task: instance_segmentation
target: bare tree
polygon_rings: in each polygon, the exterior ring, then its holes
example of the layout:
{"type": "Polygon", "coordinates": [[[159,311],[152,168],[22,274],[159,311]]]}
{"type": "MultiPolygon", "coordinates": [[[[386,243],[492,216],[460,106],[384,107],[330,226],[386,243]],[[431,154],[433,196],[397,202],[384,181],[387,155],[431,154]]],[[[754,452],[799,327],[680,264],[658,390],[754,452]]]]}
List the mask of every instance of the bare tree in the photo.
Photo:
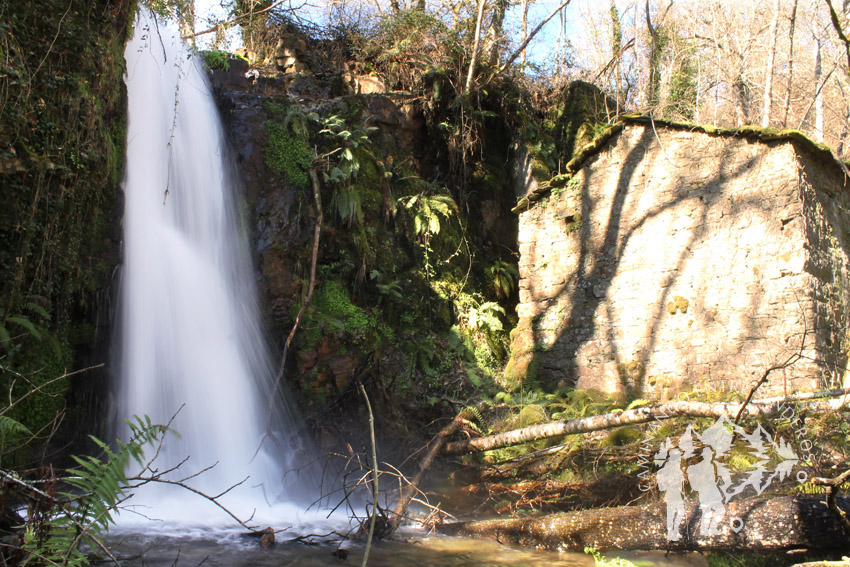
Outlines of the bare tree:
{"type": "Polygon", "coordinates": [[[791,13],[789,20],[789,29],[788,40],[789,44],[788,53],[788,73],[786,94],[784,104],[784,109],[782,122],[783,127],[787,127],[789,114],[791,105],[792,90],[794,74],[794,37],[796,25],[798,0],[794,0],[791,13]]]}
{"type": "Polygon", "coordinates": [[[766,61],[761,127],[767,127],[770,123],[772,99],[772,89],[775,65],[778,21],[780,6],[779,0],[774,0],[769,32],[768,31],[769,46],[766,61]]]}

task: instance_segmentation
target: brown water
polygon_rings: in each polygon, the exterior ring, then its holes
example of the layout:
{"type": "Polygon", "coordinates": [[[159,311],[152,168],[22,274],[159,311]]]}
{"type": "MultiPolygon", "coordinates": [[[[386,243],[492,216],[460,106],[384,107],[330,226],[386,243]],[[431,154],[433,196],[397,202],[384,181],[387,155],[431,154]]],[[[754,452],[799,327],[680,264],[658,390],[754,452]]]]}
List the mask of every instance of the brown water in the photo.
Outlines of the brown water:
{"type": "MultiPolygon", "coordinates": [[[[109,535],[109,545],[126,566],[166,567],[226,566],[231,567],[280,567],[359,566],[362,561],[364,545],[346,543],[341,546],[348,554],[346,560],[333,556],[338,547],[335,543],[311,545],[286,540],[287,534],[277,534],[278,543],[267,549],[262,549],[257,540],[233,533],[196,531],[179,535],[125,533],[109,535]]],[[[594,563],[589,556],[578,553],[563,553],[514,548],[493,542],[463,538],[407,533],[402,540],[377,542],[371,549],[368,563],[370,567],[453,567],[457,566],[490,567],[552,566],[557,567],[592,567],[594,563]]],[[[604,554],[608,557],[621,556],[634,562],[637,567],[705,567],[706,563],[698,554],[672,555],[652,553],[604,554]]]]}

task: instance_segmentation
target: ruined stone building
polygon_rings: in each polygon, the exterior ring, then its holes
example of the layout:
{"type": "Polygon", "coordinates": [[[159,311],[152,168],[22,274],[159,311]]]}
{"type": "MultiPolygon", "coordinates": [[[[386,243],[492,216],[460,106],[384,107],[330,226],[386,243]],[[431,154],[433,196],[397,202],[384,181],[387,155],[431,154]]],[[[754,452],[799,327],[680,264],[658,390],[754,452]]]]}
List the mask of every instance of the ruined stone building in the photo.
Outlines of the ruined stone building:
{"type": "Polygon", "coordinates": [[[572,385],[609,391],[631,391],[664,398],[699,389],[748,391],[749,385],[771,371],[760,395],[835,386],[843,383],[848,351],[848,247],[850,243],[850,195],[844,168],[829,153],[796,133],[768,134],[754,130],[713,131],[631,117],[609,129],[567,172],[544,184],[529,183],[518,197],[520,269],[519,325],[512,335],[512,354],[506,380],[535,379],[549,387],[572,385]]]}

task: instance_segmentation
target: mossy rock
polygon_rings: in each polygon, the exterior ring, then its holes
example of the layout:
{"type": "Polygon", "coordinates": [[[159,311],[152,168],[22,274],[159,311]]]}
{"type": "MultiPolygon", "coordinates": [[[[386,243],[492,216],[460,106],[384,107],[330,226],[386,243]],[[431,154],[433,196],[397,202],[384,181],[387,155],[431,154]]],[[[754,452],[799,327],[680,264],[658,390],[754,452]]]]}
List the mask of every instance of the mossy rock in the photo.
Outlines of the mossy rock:
{"type": "Polygon", "coordinates": [[[537,376],[538,360],[531,327],[531,323],[529,319],[520,320],[516,328],[511,331],[511,344],[509,358],[503,372],[497,381],[501,388],[509,392],[516,392],[524,383],[536,381],[537,376]]]}
{"type": "Polygon", "coordinates": [[[611,431],[602,442],[603,446],[614,447],[619,447],[633,444],[641,439],[643,435],[641,431],[634,427],[621,427],[611,431]]]}
{"type": "Polygon", "coordinates": [[[510,424],[510,429],[518,429],[542,423],[549,421],[548,415],[543,407],[534,404],[530,404],[524,406],[510,424]]]}
{"type": "Polygon", "coordinates": [[[295,134],[281,123],[270,119],[264,126],[264,131],[266,135],[266,144],[264,148],[265,163],[273,171],[281,176],[283,180],[299,188],[306,188],[309,184],[308,171],[313,164],[314,154],[306,139],[295,134]]]}

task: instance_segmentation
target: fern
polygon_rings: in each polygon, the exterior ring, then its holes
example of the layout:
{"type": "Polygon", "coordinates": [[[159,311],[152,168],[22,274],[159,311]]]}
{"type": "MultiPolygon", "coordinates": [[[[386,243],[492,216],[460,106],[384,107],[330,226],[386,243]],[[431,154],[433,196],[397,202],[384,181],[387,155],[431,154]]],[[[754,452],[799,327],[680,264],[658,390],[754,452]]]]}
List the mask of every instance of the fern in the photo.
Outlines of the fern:
{"type": "Polygon", "coordinates": [[[107,444],[91,435],[90,437],[102,450],[103,458],[90,456],[72,457],[78,466],[67,471],[70,476],[65,480],[74,490],[58,493],[63,499],[41,528],[40,534],[29,533],[24,546],[25,550],[45,563],[66,566],[82,566],[90,563],[81,550],[81,545],[85,545],[94,550],[100,548],[103,532],[113,520],[113,514],[122,500],[128,483],[125,471],[131,459],[143,465],[144,447],[161,439],[168,428],[151,423],[150,417],[141,418],[136,417],[134,422],[127,422],[131,429],[132,435],[129,442],[117,441],[117,449],[113,451],[107,444]]]}
{"type": "Polygon", "coordinates": [[[481,435],[485,435],[490,433],[490,430],[485,426],[484,419],[477,407],[470,405],[465,407],[461,410],[461,414],[473,419],[467,423],[477,433],[481,435]]]}
{"type": "Polygon", "coordinates": [[[494,289],[498,298],[505,298],[511,295],[516,286],[519,276],[517,267],[501,260],[499,260],[487,270],[490,275],[494,289]]]}
{"type": "Polygon", "coordinates": [[[499,317],[500,313],[503,317],[506,314],[503,308],[494,302],[485,302],[476,308],[469,310],[468,317],[468,323],[470,328],[476,331],[480,331],[486,333],[491,333],[503,330],[503,325],[499,317]]]}
{"type": "Polygon", "coordinates": [[[477,407],[470,405],[465,407],[464,407],[461,413],[467,414],[480,424],[483,425],[484,421],[483,417],[477,407]]]}
{"type": "Polygon", "coordinates": [[[0,415],[0,438],[4,439],[4,440],[10,437],[25,436],[31,436],[32,434],[28,428],[19,422],[6,416],[0,415]]]}
{"type": "Polygon", "coordinates": [[[450,196],[444,195],[427,196],[423,194],[398,199],[405,209],[413,213],[414,231],[417,235],[438,235],[441,229],[440,216],[448,220],[453,212],[458,212],[458,206],[450,196]]]}

